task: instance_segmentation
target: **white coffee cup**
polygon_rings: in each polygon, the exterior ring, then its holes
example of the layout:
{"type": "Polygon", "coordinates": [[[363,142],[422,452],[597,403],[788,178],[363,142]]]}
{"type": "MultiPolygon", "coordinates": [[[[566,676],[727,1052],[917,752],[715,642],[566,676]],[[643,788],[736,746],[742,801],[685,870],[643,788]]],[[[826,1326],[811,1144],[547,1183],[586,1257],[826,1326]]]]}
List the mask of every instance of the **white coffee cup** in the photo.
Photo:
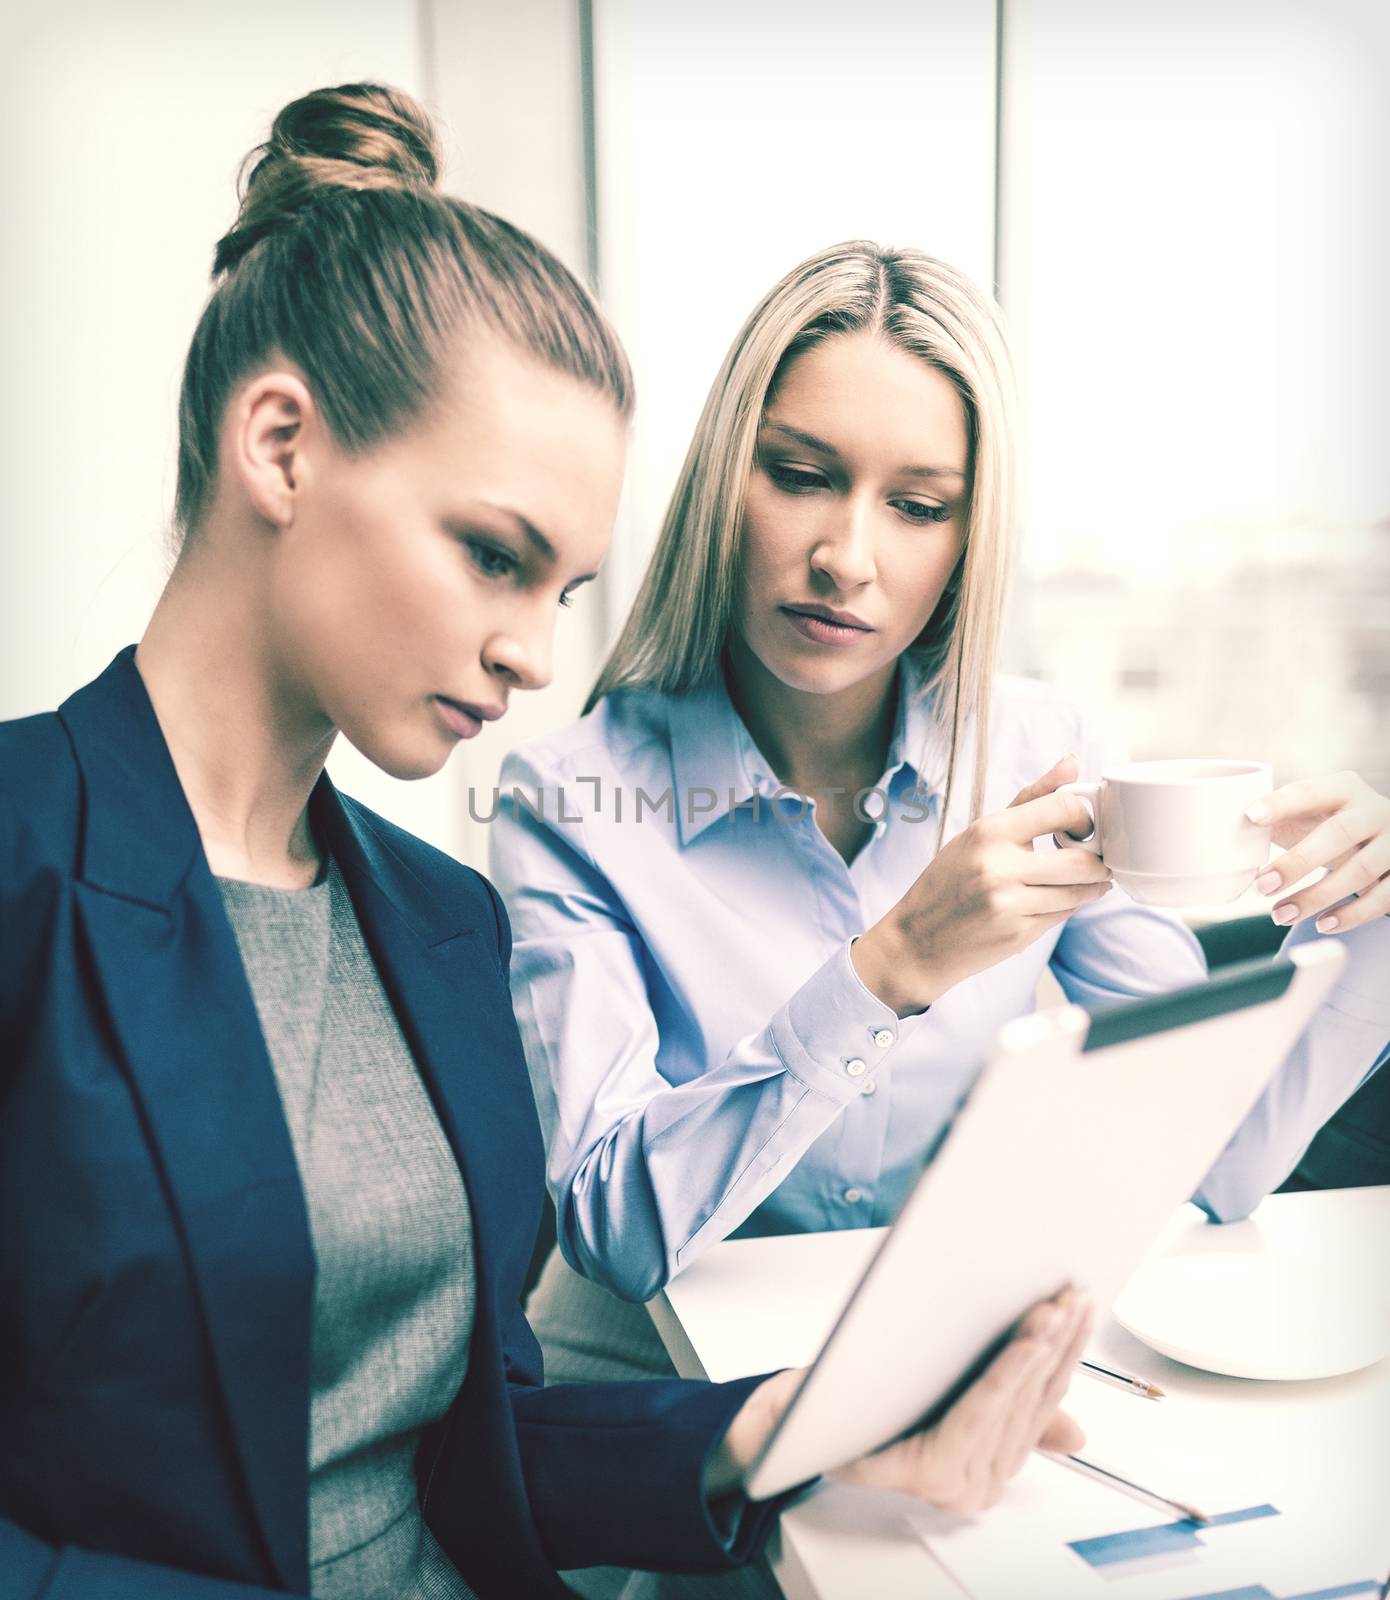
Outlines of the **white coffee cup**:
{"type": "Polygon", "coordinates": [[[1104,771],[1100,781],[1065,784],[1057,792],[1077,794],[1092,816],[1093,828],[1084,838],[1055,834],[1058,846],[1080,845],[1100,857],[1111,870],[1115,882],[1136,900],[1150,905],[1181,906],[1233,900],[1248,888],[1269,857],[1270,829],[1250,823],[1244,810],[1272,789],[1272,768],[1266,763],[1230,760],[1157,760],[1124,764],[1104,771]]]}

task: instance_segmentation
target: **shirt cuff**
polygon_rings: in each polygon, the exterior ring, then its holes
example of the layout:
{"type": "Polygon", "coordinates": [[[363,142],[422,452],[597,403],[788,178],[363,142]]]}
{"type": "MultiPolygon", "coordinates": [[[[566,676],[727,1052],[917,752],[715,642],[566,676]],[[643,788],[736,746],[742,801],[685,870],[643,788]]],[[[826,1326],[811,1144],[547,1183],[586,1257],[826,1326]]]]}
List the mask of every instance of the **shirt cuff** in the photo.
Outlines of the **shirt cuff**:
{"type": "Polygon", "coordinates": [[[915,1019],[903,1019],[868,990],[858,976],[850,956],[851,939],[804,984],[773,1019],[770,1030],[772,1042],[788,1072],[814,1090],[844,1104],[864,1092],[886,1066],[915,1019]]]}
{"type": "Polygon", "coordinates": [[[1383,916],[1339,936],[1348,950],[1348,967],[1328,998],[1337,1009],[1368,1023],[1390,1029],[1390,983],[1386,980],[1390,969],[1390,916],[1383,916]]]}

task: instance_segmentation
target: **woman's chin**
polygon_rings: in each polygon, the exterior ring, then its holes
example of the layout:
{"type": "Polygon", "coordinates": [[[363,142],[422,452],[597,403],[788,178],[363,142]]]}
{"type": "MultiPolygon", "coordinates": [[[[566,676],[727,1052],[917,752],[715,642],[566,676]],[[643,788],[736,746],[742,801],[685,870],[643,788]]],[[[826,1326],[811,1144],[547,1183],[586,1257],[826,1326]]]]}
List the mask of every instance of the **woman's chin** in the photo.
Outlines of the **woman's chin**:
{"type": "Polygon", "coordinates": [[[430,777],[442,770],[453,751],[456,741],[444,737],[390,738],[378,736],[364,729],[356,738],[351,730],[344,728],[342,732],[349,743],[374,766],[390,777],[404,781],[413,781],[430,777]]]}
{"type": "Polygon", "coordinates": [[[850,689],[882,670],[882,664],[834,658],[828,650],[818,656],[810,657],[799,653],[795,656],[784,656],[768,664],[774,676],[788,688],[807,694],[830,695],[850,689]]]}

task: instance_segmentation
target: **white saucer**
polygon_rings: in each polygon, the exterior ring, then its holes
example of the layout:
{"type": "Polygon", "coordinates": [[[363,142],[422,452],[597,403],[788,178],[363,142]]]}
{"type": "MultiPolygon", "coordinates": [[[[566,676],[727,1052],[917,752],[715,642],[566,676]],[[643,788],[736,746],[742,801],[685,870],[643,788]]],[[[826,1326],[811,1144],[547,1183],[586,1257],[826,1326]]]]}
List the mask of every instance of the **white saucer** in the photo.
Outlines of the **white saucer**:
{"type": "Polygon", "coordinates": [[[1144,1266],[1132,1277],[1112,1309],[1117,1321],[1134,1336],[1173,1360],[1226,1375],[1265,1380],[1305,1380],[1344,1374],[1364,1368],[1390,1354],[1390,1281],[1366,1282],[1345,1266],[1328,1266],[1311,1257],[1293,1260],[1255,1253],[1213,1252],[1164,1258],[1144,1266]]]}

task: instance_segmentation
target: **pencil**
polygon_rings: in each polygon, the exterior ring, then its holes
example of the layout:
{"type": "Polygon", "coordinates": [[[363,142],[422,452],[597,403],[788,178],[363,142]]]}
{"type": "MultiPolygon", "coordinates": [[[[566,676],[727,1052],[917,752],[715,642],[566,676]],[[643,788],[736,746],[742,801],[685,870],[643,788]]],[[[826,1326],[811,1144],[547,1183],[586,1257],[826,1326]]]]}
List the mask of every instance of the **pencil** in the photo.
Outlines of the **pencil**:
{"type": "Polygon", "coordinates": [[[1160,1386],[1135,1375],[1124,1373],[1084,1359],[1077,1364],[1090,1376],[1146,1398],[1157,1400],[1164,1398],[1166,1391],[1160,1386]]]}
{"type": "Polygon", "coordinates": [[[1187,1502],[1159,1493],[1133,1481],[1091,1459],[1074,1454],[1064,1454],[1042,1450],[1042,1455],[1058,1464],[1125,1492],[1133,1494],[1177,1513],[1186,1520],[1204,1524],[1210,1520],[1206,1514],[1187,1502]]]}

